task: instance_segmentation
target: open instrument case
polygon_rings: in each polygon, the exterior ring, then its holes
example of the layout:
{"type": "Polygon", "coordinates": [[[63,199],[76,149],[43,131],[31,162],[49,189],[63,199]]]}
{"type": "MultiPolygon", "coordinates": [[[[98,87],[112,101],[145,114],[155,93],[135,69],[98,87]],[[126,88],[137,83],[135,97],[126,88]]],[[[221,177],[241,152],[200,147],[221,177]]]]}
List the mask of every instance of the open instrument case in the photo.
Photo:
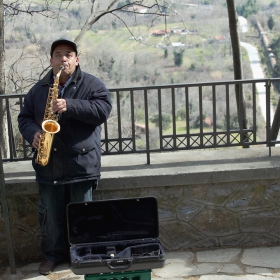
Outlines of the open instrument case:
{"type": "Polygon", "coordinates": [[[158,212],[157,201],[155,197],[140,197],[138,198],[133,198],[76,203],[69,203],[67,208],[68,235],[70,246],[71,269],[74,273],[79,275],[86,274],[93,274],[140,270],[144,270],[163,267],[165,262],[165,254],[158,238],[159,231],[158,222],[158,212]]]}

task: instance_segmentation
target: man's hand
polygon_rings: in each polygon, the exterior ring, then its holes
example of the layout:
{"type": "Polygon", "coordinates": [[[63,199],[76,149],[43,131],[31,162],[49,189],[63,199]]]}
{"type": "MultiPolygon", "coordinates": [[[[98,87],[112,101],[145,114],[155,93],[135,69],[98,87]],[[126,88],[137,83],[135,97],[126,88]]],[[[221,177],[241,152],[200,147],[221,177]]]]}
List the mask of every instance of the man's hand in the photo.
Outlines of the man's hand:
{"type": "Polygon", "coordinates": [[[32,145],[35,149],[39,149],[38,148],[39,141],[41,137],[41,133],[40,132],[36,132],[36,135],[35,133],[33,140],[32,145]]]}
{"type": "Polygon", "coordinates": [[[53,108],[53,113],[57,113],[56,112],[60,114],[66,111],[67,111],[67,104],[65,99],[58,99],[54,101],[53,108]]]}

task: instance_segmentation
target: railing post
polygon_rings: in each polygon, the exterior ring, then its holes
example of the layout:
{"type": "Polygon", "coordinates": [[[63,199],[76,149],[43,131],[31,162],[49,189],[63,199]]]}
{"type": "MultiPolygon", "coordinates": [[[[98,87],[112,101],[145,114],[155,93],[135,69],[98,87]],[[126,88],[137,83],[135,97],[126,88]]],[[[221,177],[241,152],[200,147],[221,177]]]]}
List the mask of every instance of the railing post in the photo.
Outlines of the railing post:
{"type": "Polygon", "coordinates": [[[149,131],[149,121],[148,104],[148,93],[146,89],[144,91],[144,98],[145,114],[145,124],[146,132],[145,130],[146,136],[146,150],[147,160],[147,164],[150,164],[150,154],[149,131]]]}
{"type": "Polygon", "coordinates": [[[270,98],[271,82],[272,81],[268,80],[265,85],[266,87],[266,133],[267,141],[269,149],[269,156],[271,156],[271,145],[272,147],[271,139],[272,141],[271,134],[272,133],[271,126],[271,122],[270,105],[270,98]]]}
{"type": "Polygon", "coordinates": [[[10,267],[11,274],[16,274],[16,269],[14,256],[12,242],[11,229],[10,224],[8,207],[7,200],[5,184],[4,175],[3,163],[2,159],[1,146],[0,148],[0,189],[1,193],[0,193],[2,201],[2,206],[4,218],[5,226],[6,238],[7,242],[8,252],[10,267]]]}
{"type": "MultiPolygon", "coordinates": [[[[277,140],[278,132],[279,134],[280,122],[280,98],[279,98],[277,107],[273,118],[273,122],[272,123],[270,136],[272,141],[275,140],[277,140]]],[[[273,143],[271,143],[271,146],[275,146],[275,144],[273,143]]],[[[270,87],[269,88],[270,90],[270,87]]]]}

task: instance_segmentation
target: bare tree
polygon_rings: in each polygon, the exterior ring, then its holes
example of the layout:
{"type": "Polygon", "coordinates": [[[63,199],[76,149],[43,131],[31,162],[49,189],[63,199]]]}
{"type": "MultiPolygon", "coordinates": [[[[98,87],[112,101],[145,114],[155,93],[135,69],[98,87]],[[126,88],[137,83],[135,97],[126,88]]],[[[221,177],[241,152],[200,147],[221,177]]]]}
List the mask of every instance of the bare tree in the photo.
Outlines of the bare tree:
{"type": "MultiPolygon", "coordinates": [[[[31,16],[35,14],[39,14],[43,16],[53,18],[57,17],[59,9],[55,11],[52,11],[48,0],[44,1],[42,5],[38,7],[38,5],[32,1],[20,0],[16,0],[3,3],[3,0],[0,0],[0,70],[0,94],[3,95],[5,94],[5,73],[4,69],[5,57],[4,32],[4,18],[10,18],[18,15],[21,13],[25,13],[31,16]]],[[[2,149],[2,154],[3,158],[7,157],[9,150],[8,140],[7,119],[6,111],[7,109],[6,105],[3,99],[0,103],[0,146],[2,149]]]]}
{"type": "Polygon", "coordinates": [[[129,3],[124,2],[117,0],[111,0],[106,6],[103,1],[97,0],[91,0],[91,5],[90,14],[86,20],[84,25],[74,41],[78,44],[93,24],[97,22],[100,18],[110,14],[114,16],[124,24],[130,32],[133,37],[133,33],[129,27],[126,23],[121,17],[119,12],[124,12],[133,14],[135,18],[135,22],[137,23],[137,15],[143,15],[139,9],[140,8],[146,8],[148,12],[145,12],[145,15],[151,15],[154,19],[158,17],[165,17],[167,16],[165,12],[167,8],[171,11],[171,7],[165,0],[161,5],[158,0],[149,1],[145,0],[135,1],[128,1],[129,3]],[[146,3],[150,3],[149,5],[146,3]]]}
{"type": "MultiPolygon", "coordinates": [[[[5,52],[4,51],[4,17],[3,0],[0,0],[0,93],[2,96],[5,92],[5,86],[4,57],[5,52]]],[[[6,130],[6,122],[7,124],[5,117],[6,116],[5,111],[5,107],[4,100],[0,100],[0,132],[1,130],[0,137],[0,145],[2,152],[2,157],[6,157],[9,151],[8,150],[8,139],[6,130]]]]}
{"type": "Polygon", "coordinates": [[[56,9],[52,9],[52,1],[48,0],[43,1],[42,0],[40,5],[32,0],[13,0],[15,1],[11,1],[3,3],[3,1],[2,0],[2,5],[4,9],[5,13],[4,16],[7,18],[13,17],[23,13],[27,14],[31,16],[38,14],[44,17],[55,19],[53,18],[57,18],[58,14],[59,14],[62,3],[66,3],[69,7],[70,4],[73,0],[64,1],[62,0],[57,4],[58,6],[56,9]]]}

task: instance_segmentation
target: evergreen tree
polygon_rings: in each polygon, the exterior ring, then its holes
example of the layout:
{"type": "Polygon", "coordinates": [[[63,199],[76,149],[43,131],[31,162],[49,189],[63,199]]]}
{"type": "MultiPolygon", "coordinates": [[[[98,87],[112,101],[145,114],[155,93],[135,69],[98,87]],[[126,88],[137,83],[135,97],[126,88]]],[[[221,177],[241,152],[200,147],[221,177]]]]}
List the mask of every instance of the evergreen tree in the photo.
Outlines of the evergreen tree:
{"type": "MultiPolygon", "coordinates": [[[[275,77],[279,77],[280,75],[280,36],[279,36],[275,38],[274,38],[271,43],[270,46],[271,49],[273,54],[275,55],[277,63],[274,69],[273,70],[273,76],[275,77]]],[[[280,90],[280,86],[279,83],[276,83],[275,86],[278,90],[280,90]]]]}
{"type": "Polygon", "coordinates": [[[237,10],[238,15],[244,16],[246,18],[253,14],[257,14],[258,10],[259,10],[259,6],[257,5],[257,1],[255,0],[248,0],[245,4],[236,7],[236,12],[237,10]]]}
{"type": "Polygon", "coordinates": [[[180,66],[182,65],[183,61],[183,54],[185,50],[180,50],[178,51],[174,50],[173,52],[174,58],[174,62],[175,66],[181,67],[180,66]]]}
{"type": "MultiPolygon", "coordinates": [[[[162,129],[165,130],[169,129],[171,122],[171,116],[169,114],[163,113],[162,116],[162,129]]],[[[150,120],[153,124],[154,122],[156,126],[159,127],[159,114],[154,114],[154,115],[150,117],[150,120]]]]}
{"type": "Polygon", "coordinates": [[[267,24],[270,30],[272,30],[275,24],[274,17],[272,16],[270,16],[268,20],[267,24]]]}
{"type": "Polygon", "coordinates": [[[273,9],[274,8],[276,7],[276,1],[272,1],[269,6],[269,8],[273,9]]]}

